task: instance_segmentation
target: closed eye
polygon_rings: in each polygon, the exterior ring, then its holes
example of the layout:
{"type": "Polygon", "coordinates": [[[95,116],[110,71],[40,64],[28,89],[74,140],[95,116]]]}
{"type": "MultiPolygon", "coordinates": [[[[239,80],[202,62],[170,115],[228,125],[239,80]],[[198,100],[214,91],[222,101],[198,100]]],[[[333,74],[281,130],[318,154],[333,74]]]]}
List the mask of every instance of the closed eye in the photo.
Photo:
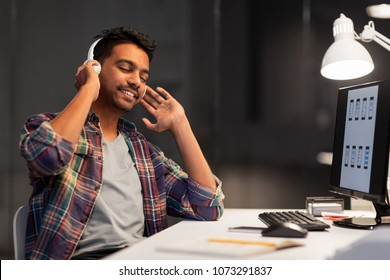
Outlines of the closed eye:
{"type": "Polygon", "coordinates": [[[124,72],[131,72],[131,69],[123,68],[124,67],[119,67],[120,70],[124,72]]]}
{"type": "MultiPolygon", "coordinates": [[[[120,60],[117,62],[117,66],[120,71],[126,74],[133,73],[133,72],[138,70],[138,67],[132,61],[126,60],[120,60]]],[[[146,82],[149,77],[149,71],[146,69],[139,69],[140,78],[143,83],[147,83],[146,82]]]]}

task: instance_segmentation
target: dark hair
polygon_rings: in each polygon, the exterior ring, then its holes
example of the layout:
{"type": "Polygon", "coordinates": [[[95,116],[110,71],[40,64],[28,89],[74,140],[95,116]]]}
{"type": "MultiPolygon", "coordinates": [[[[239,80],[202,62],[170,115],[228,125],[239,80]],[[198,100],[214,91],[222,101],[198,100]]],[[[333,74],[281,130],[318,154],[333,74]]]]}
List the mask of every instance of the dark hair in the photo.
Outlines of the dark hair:
{"type": "Polygon", "coordinates": [[[108,29],[103,31],[100,35],[94,36],[95,40],[102,38],[97,44],[94,49],[94,59],[95,59],[101,62],[106,58],[110,56],[113,48],[115,46],[122,43],[132,43],[143,49],[147,54],[151,63],[154,51],[156,47],[156,42],[148,36],[131,27],[118,27],[116,28],[108,29]]]}

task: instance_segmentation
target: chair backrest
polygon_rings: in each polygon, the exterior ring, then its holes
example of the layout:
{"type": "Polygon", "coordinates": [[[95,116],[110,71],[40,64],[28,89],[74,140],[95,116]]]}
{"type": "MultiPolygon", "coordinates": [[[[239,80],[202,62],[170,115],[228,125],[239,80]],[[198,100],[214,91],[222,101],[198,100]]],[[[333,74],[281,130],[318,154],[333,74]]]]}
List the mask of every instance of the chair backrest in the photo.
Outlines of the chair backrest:
{"type": "Polygon", "coordinates": [[[19,207],[15,213],[13,220],[13,236],[14,248],[15,260],[21,260],[25,259],[25,240],[27,221],[28,214],[29,210],[29,206],[28,205],[24,205],[20,207],[19,207]]]}

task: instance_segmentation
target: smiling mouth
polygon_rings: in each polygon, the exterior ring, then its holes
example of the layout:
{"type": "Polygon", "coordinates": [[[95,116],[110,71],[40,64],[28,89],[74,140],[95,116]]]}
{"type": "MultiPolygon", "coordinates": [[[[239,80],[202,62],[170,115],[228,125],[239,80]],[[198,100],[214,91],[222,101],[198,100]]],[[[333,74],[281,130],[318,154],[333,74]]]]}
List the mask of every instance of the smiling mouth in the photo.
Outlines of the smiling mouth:
{"type": "Polygon", "coordinates": [[[130,97],[135,98],[137,97],[135,94],[130,91],[122,89],[120,89],[121,92],[130,97]]]}

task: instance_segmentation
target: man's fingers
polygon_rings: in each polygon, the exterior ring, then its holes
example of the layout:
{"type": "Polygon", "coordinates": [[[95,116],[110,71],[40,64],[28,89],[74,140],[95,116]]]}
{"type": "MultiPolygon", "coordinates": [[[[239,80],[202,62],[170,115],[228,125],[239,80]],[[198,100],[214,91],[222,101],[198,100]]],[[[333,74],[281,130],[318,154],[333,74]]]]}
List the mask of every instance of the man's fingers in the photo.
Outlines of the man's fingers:
{"type": "Polygon", "coordinates": [[[158,102],[160,103],[166,100],[172,96],[167,92],[167,91],[160,87],[158,87],[157,86],[156,91],[149,87],[148,90],[148,95],[149,95],[153,98],[158,102]]]}
{"type": "Polygon", "coordinates": [[[152,124],[147,118],[142,118],[142,120],[147,128],[147,129],[151,130],[155,130],[156,128],[156,124],[152,124]]]}
{"type": "Polygon", "coordinates": [[[165,100],[171,97],[172,97],[169,93],[169,92],[165,90],[165,89],[161,87],[157,87],[157,89],[159,93],[159,95],[163,97],[165,100]]]}
{"type": "Polygon", "coordinates": [[[140,101],[140,104],[145,108],[151,113],[154,111],[152,110],[156,110],[159,104],[152,98],[148,96],[144,96],[140,101]]]}

